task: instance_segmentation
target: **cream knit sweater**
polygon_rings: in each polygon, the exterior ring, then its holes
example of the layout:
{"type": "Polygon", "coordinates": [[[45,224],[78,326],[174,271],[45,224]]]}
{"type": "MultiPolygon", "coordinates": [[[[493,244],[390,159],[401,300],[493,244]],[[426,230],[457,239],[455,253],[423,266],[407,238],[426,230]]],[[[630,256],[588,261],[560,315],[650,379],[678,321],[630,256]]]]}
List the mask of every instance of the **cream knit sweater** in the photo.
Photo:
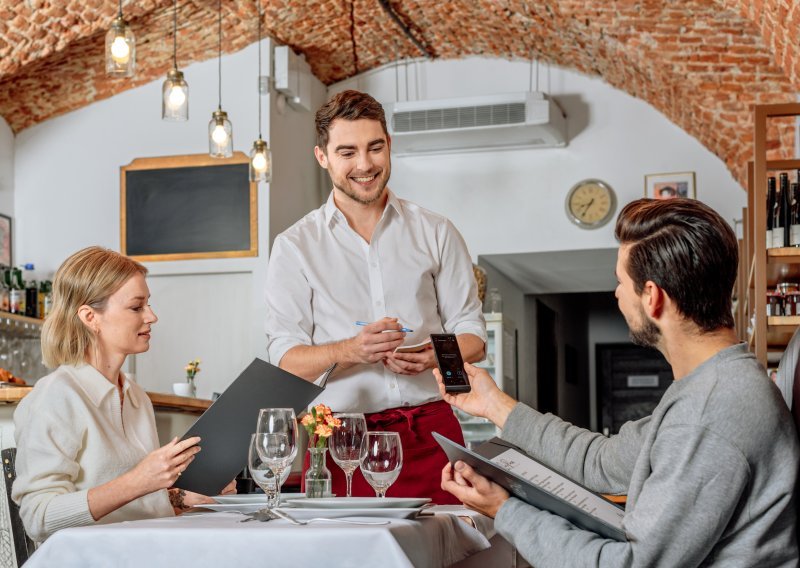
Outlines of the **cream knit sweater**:
{"type": "Polygon", "coordinates": [[[76,367],[64,365],[38,381],[31,393],[22,400],[14,413],[15,433],[17,444],[16,478],[12,490],[12,499],[19,504],[22,520],[28,534],[36,541],[42,541],[61,528],[174,515],[166,489],[138,498],[95,522],[89,510],[87,495],[89,489],[104,484],[130,470],[149,453],[159,447],[152,404],[139,385],[124,381],[124,404],[120,404],[117,388],[89,364],[76,367]]]}

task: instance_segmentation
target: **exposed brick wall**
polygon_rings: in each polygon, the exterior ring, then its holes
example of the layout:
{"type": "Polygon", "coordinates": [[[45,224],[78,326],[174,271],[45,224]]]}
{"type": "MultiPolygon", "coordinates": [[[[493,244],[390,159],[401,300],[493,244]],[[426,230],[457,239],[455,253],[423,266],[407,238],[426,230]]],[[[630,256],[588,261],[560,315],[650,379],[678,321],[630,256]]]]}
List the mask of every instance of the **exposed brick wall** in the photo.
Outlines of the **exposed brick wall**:
{"type": "MultiPolygon", "coordinates": [[[[752,104],[793,101],[800,88],[800,10],[797,0],[391,0],[395,10],[433,57],[456,58],[472,55],[520,58],[534,57],[598,77],[636,97],[645,100],[725,161],[735,178],[744,183],[747,161],[752,158],[752,104]]],[[[42,121],[162,76],[171,65],[171,0],[126,0],[124,10],[137,36],[137,75],[132,81],[105,78],[103,67],[103,39],[118,4],[113,0],[0,0],[0,112],[16,132],[42,121]]],[[[374,0],[263,0],[269,35],[305,54],[316,76],[328,84],[400,58],[421,55],[374,0]]],[[[184,65],[216,56],[216,0],[179,0],[179,65],[184,65]]],[[[236,51],[255,41],[256,0],[223,0],[225,53],[236,51]]],[[[787,156],[793,153],[792,123],[785,121],[770,128],[774,156],[787,156]]]]}

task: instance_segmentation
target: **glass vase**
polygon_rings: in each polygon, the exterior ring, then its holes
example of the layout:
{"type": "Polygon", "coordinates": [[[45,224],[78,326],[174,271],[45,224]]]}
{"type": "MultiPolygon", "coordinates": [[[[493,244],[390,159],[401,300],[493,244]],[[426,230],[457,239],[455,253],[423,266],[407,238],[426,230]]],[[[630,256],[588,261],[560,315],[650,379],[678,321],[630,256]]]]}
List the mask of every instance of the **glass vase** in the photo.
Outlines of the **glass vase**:
{"type": "Polygon", "coordinates": [[[310,464],[305,476],[305,489],[307,498],[316,498],[329,497],[331,493],[332,474],[326,465],[326,457],[328,448],[308,448],[310,464]]]}
{"type": "Polygon", "coordinates": [[[194,377],[189,377],[187,376],[186,380],[189,386],[189,396],[192,397],[196,397],[196,387],[194,377]]]}

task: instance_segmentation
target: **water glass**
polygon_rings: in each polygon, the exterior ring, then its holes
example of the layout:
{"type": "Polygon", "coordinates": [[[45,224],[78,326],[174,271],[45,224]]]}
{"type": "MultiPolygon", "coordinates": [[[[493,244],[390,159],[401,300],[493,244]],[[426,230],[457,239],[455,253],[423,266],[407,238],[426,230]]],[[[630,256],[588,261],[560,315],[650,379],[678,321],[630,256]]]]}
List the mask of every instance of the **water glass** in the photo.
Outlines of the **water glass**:
{"type": "Polygon", "coordinates": [[[397,479],[401,471],[403,458],[402,447],[399,434],[395,432],[368,432],[364,439],[365,455],[361,460],[361,471],[365,478],[375,491],[377,497],[385,497],[388,489],[397,479]]]}
{"type": "MultiPolygon", "coordinates": [[[[257,426],[258,442],[256,446],[256,452],[261,460],[273,474],[276,480],[282,480],[285,471],[289,468],[297,453],[296,439],[297,435],[297,424],[294,410],[289,408],[268,408],[260,410],[257,426]]],[[[280,503],[280,487],[282,483],[269,482],[267,485],[269,492],[265,489],[268,499],[268,503],[280,503]]]]}
{"type": "Polygon", "coordinates": [[[367,448],[363,443],[367,430],[367,423],[364,415],[360,413],[338,413],[333,416],[340,420],[340,426],[333,428],[333,432],[329,440],[329,447],[332,457],[338,466],[344,471],[346,478],[346,497],[352,497],[352,477],[354,472],[359,466],[366,453],[367,448]]]}
{"type": "MultiPolygon", "coordinates": [[[[271,509],[277,507],[279,503],[279,498],[275,481],[276,477],[274,473],[267,464],[261,460],[258,450],[258,446],[263,446],[266,442],[264,434],[259,434],[255,433],[251,435],[251,441],[248,454],[248,469],[253,480],[264,492],[266,496],[266,509],[271,509]]],[[[285,480],[282,476],[281,483],[285,480]]]]}

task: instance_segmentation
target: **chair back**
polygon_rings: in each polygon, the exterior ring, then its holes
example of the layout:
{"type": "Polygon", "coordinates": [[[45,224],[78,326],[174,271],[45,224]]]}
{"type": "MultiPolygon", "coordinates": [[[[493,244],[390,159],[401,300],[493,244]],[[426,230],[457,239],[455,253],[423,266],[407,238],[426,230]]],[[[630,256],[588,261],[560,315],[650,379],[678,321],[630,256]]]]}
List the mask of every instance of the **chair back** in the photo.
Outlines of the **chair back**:
{"type": "Polygon", "coordinates": [[[28,536],[22,523],[17,504],[11,500],[11,488],[16,476],[15,467],[16,448],[8,448],[0,451],[0,458],[2,465],[3,489],[0,493],[0,568],[16,568],[24,564],[35,549],[35,544],[28,536]]]}
{"type": "Polygon", "coordinates": [[[800,364],[800,326],[794,333],[785,350],[780,361],[777,373],[776,384],[781,392],[792,415],[795,424],[800,434],[800,364]]]}

